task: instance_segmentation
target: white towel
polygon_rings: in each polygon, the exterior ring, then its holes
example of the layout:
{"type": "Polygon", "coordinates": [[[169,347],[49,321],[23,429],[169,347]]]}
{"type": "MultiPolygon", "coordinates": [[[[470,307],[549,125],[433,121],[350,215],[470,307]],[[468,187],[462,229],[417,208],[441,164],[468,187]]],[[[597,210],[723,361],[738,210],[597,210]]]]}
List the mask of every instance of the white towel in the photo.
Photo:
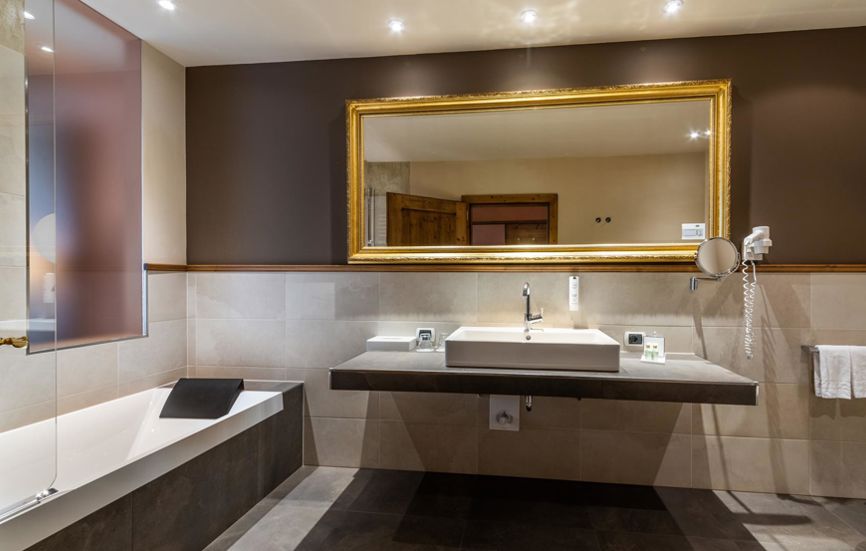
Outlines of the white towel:
{"type": "Polygon", "coordinates": [[[852,360],[851,347],[845,346],[817,345],[818,352],[815,359],[814,374],[815,390],[816,396],[829,399],[852,399],[852,360]]]}
{"type": "Polygon", "coordinates": [[[855,398],[866,398],[866,347],[862,346],[850,346],[851,362],[852,391],[855,398]]]}

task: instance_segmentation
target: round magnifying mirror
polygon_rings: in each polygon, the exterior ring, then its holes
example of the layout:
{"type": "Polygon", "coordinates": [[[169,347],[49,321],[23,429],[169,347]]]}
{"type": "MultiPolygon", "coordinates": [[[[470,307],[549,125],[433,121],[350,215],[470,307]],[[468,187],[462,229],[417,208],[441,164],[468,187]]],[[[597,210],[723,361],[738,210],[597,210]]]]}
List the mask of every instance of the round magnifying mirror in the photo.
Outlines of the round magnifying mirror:
{"type": "Polygon", "coordinates": [[[699,245],[696,257],[696,263],[699,269],[706,275],[716,279],[721,278],[734,272],[738,266],[739,260],[739,253],[735,244],[729,240],[723,237],[715,237],[704,241],[699,245]]]}

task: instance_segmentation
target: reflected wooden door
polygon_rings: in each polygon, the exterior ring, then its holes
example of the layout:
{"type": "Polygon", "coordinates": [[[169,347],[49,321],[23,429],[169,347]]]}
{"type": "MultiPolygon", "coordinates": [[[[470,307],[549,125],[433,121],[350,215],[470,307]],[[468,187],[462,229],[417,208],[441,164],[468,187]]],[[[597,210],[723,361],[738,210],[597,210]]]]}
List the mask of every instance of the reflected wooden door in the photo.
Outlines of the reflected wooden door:
{"type": "Polygon", "coordinates": [[[467,206],[466,202],[388,192],[387,197],[387,246],[416,246],[467,245],[467,206]]]}

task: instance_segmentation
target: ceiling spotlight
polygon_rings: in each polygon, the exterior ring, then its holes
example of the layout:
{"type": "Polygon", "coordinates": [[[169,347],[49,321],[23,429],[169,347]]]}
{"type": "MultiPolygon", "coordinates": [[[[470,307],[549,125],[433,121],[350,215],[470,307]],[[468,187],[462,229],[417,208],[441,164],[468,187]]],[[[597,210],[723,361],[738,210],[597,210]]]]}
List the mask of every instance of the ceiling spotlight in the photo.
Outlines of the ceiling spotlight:
{"type": "Polygon", "coordinates": [[[691,130],[688,136],[690,140],[694,140],[698,139],[701,135],[701,133],[697,131],[693,130],[692,132],[691,130]]]}
{"type": "Polygon", "coordinates": [[[392,19],[388,22],[388,26],[391,32],[397,34],[402,33],[405,29],[405,25],[403,21],[399,19],[392,19]]]}
{"type": "Polygon", "coordinates": [[[47,46],[42,46],[40,49],[44,52],[49,53],[53,53],[54,51],[51,47],[47,46]]]}
{"type": "Polygon", "coordinates": [[[175,3],[171,0],[159,0],[158,5],[162,8],[168,11],[173,11],[177,8],[176,7],[175,3]]]}
{"type": "Polygon", "coordinates": [[[23,17],[27,20],[35,20],[35,16],[31,13],[27,11],[24,11],[23,13],[23,17]]]}
{"type": "Polygon", "coordinates": [[[664,6],[664,11],[666,15],[673,15],[679,12],[682,8],[684,3],[683,0],[668,0],[664,6]]]}
{"type": "Polygon", "coordinates": [[[538,14],[536,10],[532,9],[527,9],[521,12],[520,17],[521,21],[526,24],[531,24],[535,22],[538,18],[538,14]]]}
{"type": "Polygon", "coordinates": [[[705,137],[709,137],[712,135],[712,131],[710,129],[706,129],[703,133],[703,134],[705,137]]]}

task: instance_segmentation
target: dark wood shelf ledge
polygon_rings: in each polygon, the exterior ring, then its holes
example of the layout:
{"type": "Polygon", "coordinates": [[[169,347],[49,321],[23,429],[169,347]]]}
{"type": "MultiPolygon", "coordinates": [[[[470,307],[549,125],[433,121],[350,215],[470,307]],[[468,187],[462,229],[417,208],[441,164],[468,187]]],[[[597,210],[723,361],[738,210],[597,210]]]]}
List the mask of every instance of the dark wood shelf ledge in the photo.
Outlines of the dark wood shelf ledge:
{"type": "Polygon", "coordinates": [[[445,366],[444,352],[367,352],[330,369],[330,388],[334,390],[387,391],[522,395],[606,399],[741,405],[756,405],[758,394],[757,382],[691,354],[669,354],[665,365],[642,363],[636,354],[622,354],[620,372],[555,371],[473,368],[454,368],[445,366]]]}
{"type": "MultiPolygon", "coordinates": [[[[404,264],[396,265],[374,264],[320,264],[316,265],[296,264],[173,264],[146,263],[144,269],[154,272],[570,272],[674,272],[697,273],[697,268],[692,264],[504,264],[500,265],[482,264],[404,264]]],[[[866,264],[759,264],[759,271],[766,273],[790,273],[833,272],[866,273],[866,264]]]]}

